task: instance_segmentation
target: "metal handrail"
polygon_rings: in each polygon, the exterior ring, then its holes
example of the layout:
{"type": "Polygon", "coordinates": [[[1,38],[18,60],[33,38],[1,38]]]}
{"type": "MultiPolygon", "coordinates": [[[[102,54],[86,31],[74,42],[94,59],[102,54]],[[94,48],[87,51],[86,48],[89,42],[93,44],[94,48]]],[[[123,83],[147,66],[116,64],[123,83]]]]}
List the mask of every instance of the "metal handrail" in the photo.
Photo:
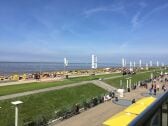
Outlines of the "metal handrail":
{"type": "Polygon", "coordinates": [[[168,91],[167,91],[162,95],[153,103],[148,107],[144,110],[146,111],[144,111],[133,120],[128,126],[144,126],[144,124],[148,122],[153,116],[162,106],[165,101],[168,100],[168,91]]]}

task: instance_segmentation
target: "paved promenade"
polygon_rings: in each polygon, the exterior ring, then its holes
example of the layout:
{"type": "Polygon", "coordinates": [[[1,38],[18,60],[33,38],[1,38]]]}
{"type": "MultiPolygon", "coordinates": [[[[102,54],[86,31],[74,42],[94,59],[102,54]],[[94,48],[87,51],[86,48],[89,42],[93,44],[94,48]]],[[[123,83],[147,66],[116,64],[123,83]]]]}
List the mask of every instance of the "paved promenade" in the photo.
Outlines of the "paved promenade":
{"type": "MultiPolygon", "coordinates": [[[[120,112],[126,108],[125,106],[117,105],[111,101],[110,101],[99,105],[91,109],[73,117],[56,124],[52,124],[51,126],[85,126],[102,126],[102,124],[103,122],[119,112],[120,112]]],[[[124,98],[120,98],[123,99],[131,101],[133,99],[137,100],[147,96],[150,96],[148,95],[142,95],[144,94],[148,94],[148,91],[151,85],[149,82],[148,89],[141,87],[139,87],[135,90],[131,90],[131,92],[128,92],[124,94],[124,98]]],[[[162,89],[161,91],[161,86],[166,83],[162,82],[158,82],[158,81],[155,83],[160,85],[160,91],[156,93],[159,94],[163,93],[162,89]]],[[[168,82],[166,85],[167,89],[168,87],[168,82]]],[[[158,96],[160,95],[155,95],[158,96]]]]}
{"type": "MultiPolygon", "coordinates": [[[[93,108],[80,114],[68,119],[61,122],[57,124],[53,124],[50,126],[102,126],[102,124],[103,122],[117,113],[125,109],[127,107],[123,106],[117,105],[112,102],[113,101],[108,101],[93,108]]],[[[144,88],[139,88],[139,89],[131,91],[130,93],[125,93],[124,99],[131,100],[135,98],[137,100],[143,97],[145,97],[140,94],[146,92],[146,89],[144,88]]]]}
{"type": "MultiPolygon", "coordinates": [[[[68,119],[61,122],[57,124],[53,124],[50,126],[102,126],[102,123],[109,118],[119,112],[125,109],[127,107],[119,105],[118,105],[114,103],[111,101],[110,101],[99,105],[80,114],[68,119]]],[[[53,87],[42,89],[20,93],[10,95],[2,96],[1,95],[0,100],[4,100],[18,97],[25,96],[33,94],[41,93],[55,90],[59,90],[65,88],[78,86],[83,85],[90,83],[91,83],[104,89],[108,91],[116,90],[117,89],[101,81],[97,80],[92,80],[94,81],[85,81],[78,83],[71,84],[69,85],[65,85],[61,86],[53,87]]],[[[136,99],[137,100],[146,96],[142,94],[148,94],[148,89],[140,87],[135,90],[131,90],[130,94],[129,92],[128,92],[124,94],[124,98],[121,99],[123,99],[131,101],[132,99],[136,99]]],[[[156,84],[160,84],[160,88],[164,83],[156,82],[156,84]]],[[[112,78],[116,78],[119,76],[116,76],[112,78]]],[[[151,84],[148,85],[149,89],[151,84]]],[[[168,86],[167,84],[166,86],[168,86]]]]}

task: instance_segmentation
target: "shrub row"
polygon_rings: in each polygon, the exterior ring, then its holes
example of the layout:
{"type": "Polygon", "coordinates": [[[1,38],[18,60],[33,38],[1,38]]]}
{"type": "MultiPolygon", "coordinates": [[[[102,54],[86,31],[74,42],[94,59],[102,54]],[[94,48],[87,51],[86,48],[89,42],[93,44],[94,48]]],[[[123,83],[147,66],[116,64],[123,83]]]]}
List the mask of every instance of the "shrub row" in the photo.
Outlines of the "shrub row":
{"type": "MultiPolygon", "coordinates": [[[[104,98],[102,97],[105,95],[102,95],[89,99],[83,101],[78,104],[75,104],[69,107],[65,107],[60,110],[59,110],[55,112],[51,112],[47,114],[49,115],[41,115],[35,119],[33,120],[25,120],[24,122],[24,126],[47,126],[48,122],[51,122],[49,121],[57,119],[61,117],[61,120],[63,120],[71,117],[75,115],[79,114],[81,109],[86,110],[95,106],[99,104],[104,102],[104,98]]],[[[109,95],[111,95],[110,92],[109,95]]]]}

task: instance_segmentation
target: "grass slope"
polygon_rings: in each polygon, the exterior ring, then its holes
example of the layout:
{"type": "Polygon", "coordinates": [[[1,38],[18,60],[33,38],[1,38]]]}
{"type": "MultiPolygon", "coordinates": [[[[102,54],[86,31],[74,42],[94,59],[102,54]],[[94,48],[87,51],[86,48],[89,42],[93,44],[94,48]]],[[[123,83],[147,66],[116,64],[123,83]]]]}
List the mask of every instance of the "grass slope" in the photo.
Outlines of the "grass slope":
{"type": "MultiPolygon", "coordinates": [[[[126,78],[131,77],[132,77],[132,84],[139,82],[137,81],[142,81],[148,79],[150,79],[151,75],[151,72],[147,72],[143,73],[138,73],[134,75],[121,77],[112,79],[105,80],[105,82],[115,87],[119,88],[120,86],[120,80],[122,80],[123,86],[126,87],[126,82],[127,84],[126,79],[126,78]]],[[[160,75],[158,73],[154,73],[154,75],[160,75]]]]}
{"type": "Polygon", "coordinates": [[[92,84],[89,84],[85,85],[71,88],[67,88],[60,90],[50,92],[27,96],[15,99],[8,100],[2,101],[1,100],[0,105],[2,108],[0,111],[0,126],[13,126],[14,124],[14,106],[13,108],[10,102],[16,100],[20,100],[24,102],[25,103],[21,105],[19,109],[20,117],[20,125],[23,125],[22,121],[23,122],[25,119],[26,121],[31,120],[35,120],[43,116],[50,118],[53,114],[53,112],[65,107],[71,106],[72,105],[83,101],[89,98],[91,98],[101,94],[104,94],[106,91],[92,84]]]}
{"type": "Polygon", "coordinates": [[[115,76],[122,75],[120,74],[116,73],[114,74],[110,74],[100,75],[92,76],[78,77],[70,78],[62,81],[48,82],[38,82],[26,84],[15,85],[5,86],[0,87],[0,96],[2,96],[10,94],[18,93],[22,92],[35,90],[47,88],[51,87],[60,86],[64,85],[71,84],[79,82],[84,81],[94,80],[100,78],[105,78],[115,76]]]}

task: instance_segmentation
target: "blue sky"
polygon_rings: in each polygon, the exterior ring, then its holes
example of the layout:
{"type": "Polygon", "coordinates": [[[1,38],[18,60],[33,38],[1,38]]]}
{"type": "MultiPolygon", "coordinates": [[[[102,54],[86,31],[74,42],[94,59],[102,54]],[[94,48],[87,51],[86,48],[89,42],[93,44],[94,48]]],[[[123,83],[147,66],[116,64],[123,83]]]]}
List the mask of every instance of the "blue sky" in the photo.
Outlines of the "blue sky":
{"type": "Polygon", "coordinates": [[[78,61],[88,61],[92,53],[96,54],[101,61],[108,62],[112,62],[119,61],[121,57],[125,57],[129,59],[137,59],[140,57],[146,59],[162,60],[166,61],[165,59],[168,55],[167,45],[168,41],[168,0],[0,0],[0,61],[62,61],[64,56],[75,62],[78,61]]]}

